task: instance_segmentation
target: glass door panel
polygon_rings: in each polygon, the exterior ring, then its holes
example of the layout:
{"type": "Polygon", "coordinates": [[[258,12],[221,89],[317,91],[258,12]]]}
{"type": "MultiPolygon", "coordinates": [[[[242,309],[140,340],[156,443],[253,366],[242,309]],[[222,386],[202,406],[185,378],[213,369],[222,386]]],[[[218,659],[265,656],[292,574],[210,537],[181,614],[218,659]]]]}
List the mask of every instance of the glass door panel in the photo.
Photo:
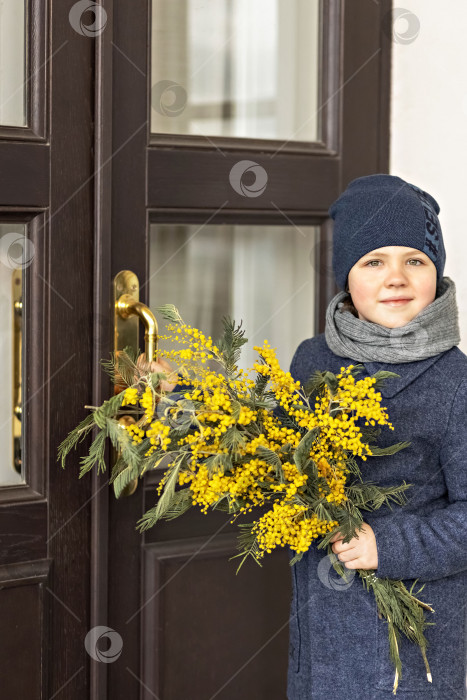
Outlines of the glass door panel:
{"type": "Polygon", "coordinates": [[[0,124],[8,126],[27,126],[27,87],[26,74],[27,58],[26,53],[27,49],[26,40],[26,5],[25,0],[0,0],[0,124]]]}
{"type": "Polygon", "coordinates": [[[22,418],[22,370],[25,365],[23,358],[23,318],[24,314],[23,299],[24,269],[32,261],[32,242],[26,238],[26,224],[0,223],[0,316],[1,320],[0,349],[2,380],[2,400],[0,404],[0,443],[2,447],[0,458],[0,486],[20,483],[24,483],[24,460],[22,418]]]}
{"type": "MultiPolygon", "coordinates": [[[[199,328],[216,341],[222,331],[222,317],[227,314],[243,327],[250,343],[242,349],[242,359],[240,366],[244,369],[251,367],[257,356],[252,345],[261,345],[266,338],[277,351],[277,357],[283,369],[288,370],[294,351],[301,340],[314,335],[314,291],[315,279],[314,252],[320,227],[220,225],[172,224],[153,223],[150,228],[150,305],[152,309],[167,303],[175,304],[186,323],[199,328]]],[[[168,333],[162,320],[159,328],[161,335],[168,333]]],[[[161,341],[160,348],[169,347],[161,341]]]]}
{"type": "Polygon", "coordinates": [[[307,141],[319,141],[321,131],[318,111],[320,63],[320,0],[177,0],[152,0],[152,57],[151,132],[156,133],[185,134],[307,141]]]}

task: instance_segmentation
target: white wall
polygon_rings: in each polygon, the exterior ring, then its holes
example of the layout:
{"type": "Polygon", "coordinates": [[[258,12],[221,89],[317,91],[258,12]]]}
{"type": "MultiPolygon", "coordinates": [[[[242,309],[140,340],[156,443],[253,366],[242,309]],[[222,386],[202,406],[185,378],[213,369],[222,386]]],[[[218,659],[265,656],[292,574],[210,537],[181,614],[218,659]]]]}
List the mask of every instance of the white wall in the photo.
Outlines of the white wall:
{"type": "Polygon", "coordinates": [[[394,0],[393,7],[405,9],[416,16],[401,17],[394,22],[394,29],[400,36],[394,36],[391,121],[390,173],[402,177],[432,194],[440,205],[440,219],[446,251],[445,274],[453,279],[456,285],[461,335],[460,349],[467,353],[467,218],[463,207],[467,202],[467,171],[465,165],[467,158],[467,44],[464,37],[467,24],[467,2],[463,0],[451,0],[445,6],[437,0],[394,0]]]}

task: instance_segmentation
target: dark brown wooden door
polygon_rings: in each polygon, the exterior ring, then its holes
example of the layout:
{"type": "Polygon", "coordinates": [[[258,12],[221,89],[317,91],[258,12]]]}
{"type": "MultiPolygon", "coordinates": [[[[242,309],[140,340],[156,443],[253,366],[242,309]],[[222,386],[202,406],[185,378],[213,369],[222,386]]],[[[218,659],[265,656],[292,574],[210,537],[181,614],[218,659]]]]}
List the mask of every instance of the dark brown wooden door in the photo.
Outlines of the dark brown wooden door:
{"type": "MultiPolygon", "coordinates": [[[[343,4],[331,1],[320,4],[319,138],[314,142],[239,138],[150,132],[155,80],[151,73],[151,9],[162,23],[170,5],[156,0],[134,4],[113,2],[112,30],[102,35],[103,82],[112,75],[112,92],[104,90],[102,125],[107,142],[101,155],[103,164],[111,159],[112,169],[99,194],[103,205],[102,250],[109,252],[111,264],[104,267],[111,278],[124,268],[138,273],[145,303],[175,303],[162,284],[160,270],[166,269],[166,286],[171,275],[179,274],[177,289],[171,287],[182,313],[189,305],[195,319],[203,319],[202,308],[210,302],[202,295],[191,303],[188,262],[178,273],[176,251],[201,229],[215,231],[207,245],[219,249],[229,226],[248,227],[252,237],[264,227],[272,239],[274,227],[289,226],[289,235],[317,226],[308,254],[314,254],[314,288],[309,290],[309,305],[315,304],[314,327],[303,330],[303,337],[322,329],[324,307],[334,290],[330,272],[327,209],[345,181],[362,173],[387,169],[386,157],[387,65],[388,44],[381,26],[387,3],[362,2],[354,16],[344,17],[343,4]],[[236,162],[250,159],[267,173],[267,188],[261,197],[245,197],[234,190],[229,176],[236,162]],[[339,42],[342,26],[349,43],[344,73],[342,67],[344,45],[339,42]],[[163,243],[180,234],[181,226],[188,230],[173,249],[163,243]],[[356,107],[361,95],[368,103],[367,111],[356,107]],[[163,228],[166,237],[154,235],[163,228]]],[[[122,637],[122,654],[114,664],[95,666],[97,684],[106,676],[108,697],[178,700],[285,699],[286,688],[290,576],[287,554],[283,551],[272,554],[261,569],[251,561],[235,576],[235,532],[225,516],[191,511],[177,521],[160,524],[141,536],[135,529],[135,523],[156,501],[155,493],[160,474],[147,475],[132,496],[116,501],[107,491],[97,512],[105,534],[96,529],[98,551],[105,551],[104,537],[108,537],[107,579],[101,577],[103,562],[99,560],[94,584],[109,615],[100,619],[122,637]]],[[[195,274],[208,276],[217,262],[205,251],[195,274]]],[[[99,300],[102,318],[110,304],[109,277],[99,300]]],[[[167,49],[176,52],[178,30],[167,20],[171,35],[167,49]]],[[[173,99],[191,99],[181,94],[174,88],[173,99]]],[[[281,343],[280,333],[270,339],[274,345],[281,343]]],[[[169,70],[157,78],[174,79],[169,70]]],[[[233,309],[216,306],[218,314],[233,309]]]]}
{"type": "Polygon", "coordinates": [[[2,403],[5,412],[2,421],[2,463],[0,485],[0,696],[17,700],[87,696],[89,685],[89,658],[82,643],[89,629],[90,603],[89,589],[92,481],[78,485],[76,478],[77,459],[72,459],[68,470],[62,472],[56,461],[56,447],[92,398],[93,279],[93,91],[94,45],[68,17],[72,3],[36,0],[29,2],[5,2],[0,7],[1,76],[0,139],[0,233],[3,312],[2,325],[2,403]],[[13,316],[22,328],[22,385],[18,393],[18,355],[12,328],[13,316]],[[11,281],[22,281],[21,307],[12,308],[11,281]],[[19,434],[15,442],[15,482],[10,447],[17,424],[17,415],[21,415],[19,434]],[[15,397],[19,409],[14,413],[11,398],[15,397]]]}
{"type": "MultiPolygon", "coordinates": [[[[25,66],[23,79],[8,89],[25,95],[23,120],[12,124],[3,108],[4,84],[0,84],[0,271],[19,269],[22,283],[22,401],[21,426],[15,480],[0,481],[0,686],[3,698],[178,700],[284,699],[286,686],[290,574],[285,551],[270,556],[261,569],[250,562],[235,576],[235,531],[220,514],[204,516],[194,511],[173,522],[161,524],[141,536],[135,528],[138,519],[154,502],[158,475],[146,476],[132,496],[116,501],[106,475],[90,474],[78,481],[79,460],[90,444],[82,442],[61,471],[56,459],[58,444],[86,414],[85,405],[99,405],[113,391],[98,361],[113,350],[112,278],[127,268],[138,274],[145,304],[175,302],[202,325],[233,309],[239,287],[251,278],[251,260],[269,250],[268,263],[307,260],[313,272],[304,311],[311,319],[302,336],[322,330],[326,302],[335,290],[330,272],[330,235],[327,207],[349,180],[362,174],[387,171],[390,44],[387,17],[392,3],[366,0],[345,14],[343,0],[316,0],[319,44],[315,117],[317,137],[249,135],[249,123],[242,135],[199,135],[196,129],[150,128],[156,103],[169,81],[174,99],[166,109],[180,109],[182,122],[189,114],[195,125],[219,113],[227,125],[235,110],[226,87],[234,85],[225,51],[220,73],[227,98],[211,102],[197,99],[164,64],[165,56],[176,56],[175,65],[185,66],[183,35],[190,31],[186,3],[179,0],[27,0],[25,16],[0,17],[0,39],[14,47],[21,35],[7,29],[23,21],[25,66]],[[240,161],[252,161],[268,178],[261,196],[249,196],[232,185],[232,170],[240,161]],[[203,243],[180,263],[173,256],[175,242],[185,253],[194,239],[203,243]],[[244,243],[234,276],[229,261],[237,239],[244,243]],[[199,282],[202,271],[212,282],[210,293],[199,282]],[[300,246],[293,249],[292,236],[299,236],[300,246]],[[160,49],[154,59],[154,34],[160,49]],[[17,258],[18,239],[25,251],[17,258]]],[[[258,114],[268,114],[272,104],[253,80],[252,63],[245,72],[246,117],[252,97],[258,114]]],[[[206,24],[206,43],[229,29],[237,3],[207,1],[224,8],[222,24],[206,24]]],[[[280,0],[278,15],[293,41],[298,19],[294,4],[280,0]]],[[[297,283],[280,292],[290,300],[302,285],[299,273],[277,267],[271,290],[286,278],[297,283]]],[[[286,104],[300,63],[286,69],[278,63],[283,88],[277,103],[286,104]]],[[[299,324],[281,319],[284,357],[288,360],[299,324]]],[[[258,334],[273,313],[255,305],[249,329],[258,334]]],[[[7,383],[2,402],[14,409],[7,383]]],[[[251,286],[250,297],[263,295],[251,286]]],[[[218,39],[229,47],[228,34],[218,39]]],[[[255,183],[246,177],[246,189],[255,183]]]]}

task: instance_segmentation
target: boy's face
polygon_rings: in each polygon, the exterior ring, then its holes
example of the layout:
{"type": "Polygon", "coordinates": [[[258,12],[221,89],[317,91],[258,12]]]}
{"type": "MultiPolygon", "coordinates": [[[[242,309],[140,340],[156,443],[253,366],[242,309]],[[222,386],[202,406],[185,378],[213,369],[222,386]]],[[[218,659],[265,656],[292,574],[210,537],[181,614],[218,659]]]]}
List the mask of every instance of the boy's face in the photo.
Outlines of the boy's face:
{"type": "Polygon", "coordinates": [[[349,291],[360,319],[376,323],[389,328],[395,328],[405,325],[435,299],[436,293],[437,274],[435,265],[424,252],[404,246],[386,246],[374,250],[359,259],[351,269],[348,276],[349,291]],[[395,297],[401,300],[392,302],[387,300],[395,297]]]}

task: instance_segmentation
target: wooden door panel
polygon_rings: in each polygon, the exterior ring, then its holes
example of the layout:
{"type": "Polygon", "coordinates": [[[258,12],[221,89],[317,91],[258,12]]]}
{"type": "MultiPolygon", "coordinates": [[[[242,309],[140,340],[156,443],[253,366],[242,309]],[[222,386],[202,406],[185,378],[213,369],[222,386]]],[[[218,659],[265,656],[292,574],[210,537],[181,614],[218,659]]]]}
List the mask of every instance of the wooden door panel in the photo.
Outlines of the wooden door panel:
{"type": "Polygon", "coordinates": [[[0,637],[0,685],[2,697],[16,699],[40,700],[46,696],[47,682],[47,657],[45,652],[48,647],[48,637],[50,629],[48,622],[50,597],[46,591],[51,560],[39,560],[21,564],[0,565],[0,618],[2,622],[2,633],[0,637]]]}
{"type": "Polygon", "coordinates": [[[47,502],[40,502],[11,504],[0,507],[0,564],[14,564],[26,561],[32,561],[47,557],[47,502]]]}
{"type": "Polygon", "coordinates": [[[230,524],[228,515],[221,512],[202,513],[196,507],[174,521],[162,521],[141,535],[136,529],[136,522],[157,498],[155,490],[159,474],[150,474],[132,496],[116,501],[111,494],[110,505],[109,598],[109,625],[124,639],[121,657],[109,667],[108,688],[109,698],[143,698],[148,700],[155,695],[163,700],[205,700],[218,693],[219,700],[237,699],[254,700],[267,696],[269,700],[284,700],[287,665],[288,623],[291,590],[290,570],[285,550],[266,556],[263,567],[247,560],[236,576],[239,559],[228,560],[236,554],[236,527],[230,524]]]}
{"type": "MultiPolygon", "coordinates": [[[[331,201],[338,196],[338,177],[339,163],[334,154],[322,148],[316,149],[315,158],[309,157],[297,162],[297,156],[281,152],[274,156],[270,153],[251,153],[240,148],[233,152],[227,151],[215,159],[208,150],[199,152],[193,149],[164,150],[153,147],[148,148],[148,201],[150,207],[160,212],[180,205],[180,192],[184,192],[183,208],[203,209],[211,214],[221,206],[227,210],[242,208],[253,212],[258,209],[258,201],[254,198],[243,197],[234,191],[229,182],[229,174],[235,163],[247,159],[252,159],[266,170],[268,176],[267,185],[267,197],[261,199],[261,215],[273,214],[279,222],[277,207],[295,213],[306,213],[309,223],[311,211],[321,218],[327,214],[323,207],[323,202],[331,201]],[[294,181],[293,190],[285,185],[294,181]],[[193,177],[196,172],[202,173],[202,177],[193,177]],[[310,189],[310,182],[315,182],[314,186],[310,189]]],[[[239,212],[235,215],[239,224],[239,212]]],[[[204,221],[210,216],[205,215],[204,221]]]]}
{"type": "Polygon", "coordinates": [[[4,142],[0,146],[0,203],[13,208],[22,207],[40,207],[47,206],[49,194],[49,146],[25,142],[21,144],[4,142]],[[24,177],[24,172],[28,172],[28,178],[24,177]]]}
{"type": "Polygon", "coordinates": [[[155,695],[173,700],[216,698],[220,700],[256,700],[261,697],[282,700],[285,696],[285,687],[288,633],[289,599],[285,594],[290,578],[285,553],[270,556],[261,568],[251,561],[245,563],[236,577],[235,573],[239,560],[228,561],[237,553],[235,533],[208,537],[191,537],[143,546],[143,587],[141,617],[143,646],[144,650],[142,675],[145,691],[142,697],[146,700],[155,695]],[[271,666],[271,658],[278,662],[271,666]]]}

